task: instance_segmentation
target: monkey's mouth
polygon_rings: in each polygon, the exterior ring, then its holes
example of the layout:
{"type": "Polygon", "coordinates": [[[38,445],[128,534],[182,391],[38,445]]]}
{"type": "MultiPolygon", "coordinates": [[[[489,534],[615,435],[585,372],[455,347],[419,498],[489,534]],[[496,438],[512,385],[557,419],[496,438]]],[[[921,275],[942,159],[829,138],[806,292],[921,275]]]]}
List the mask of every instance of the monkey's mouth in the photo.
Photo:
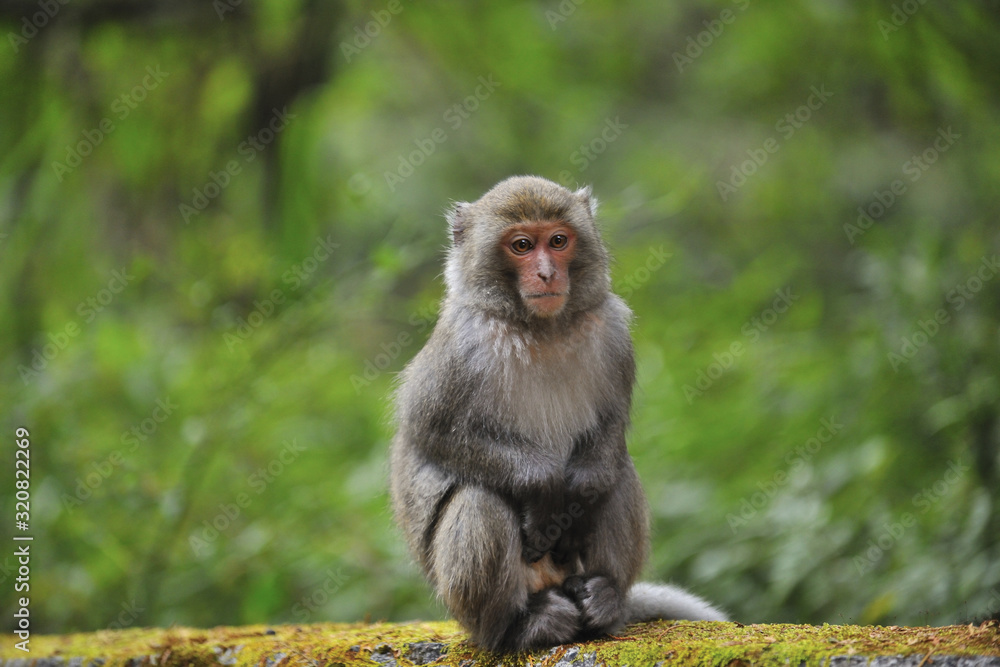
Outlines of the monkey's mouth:
{"type": "Polygon", "coordinates": [[[535,316],[544,317],[551,317],[561,312],[566,303],[567,292],[540,292],[524,295],[524,299],[529,309],[535,316]]]}

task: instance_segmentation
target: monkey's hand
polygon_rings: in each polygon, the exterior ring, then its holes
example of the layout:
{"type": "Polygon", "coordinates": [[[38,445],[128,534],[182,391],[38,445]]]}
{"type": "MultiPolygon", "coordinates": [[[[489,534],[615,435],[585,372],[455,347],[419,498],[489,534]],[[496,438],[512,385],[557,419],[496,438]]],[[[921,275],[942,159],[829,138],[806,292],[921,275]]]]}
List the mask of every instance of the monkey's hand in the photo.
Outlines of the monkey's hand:
{"type": "Polygon", "coordinates": [[[609,578],[600,575],[594,576],[569,576],[563,583],[563,590],[577,606],[581,614],[582,633],[589,636],[598,636],[606,633],[620,623],[626,610],[624,596],[609,578]]]}

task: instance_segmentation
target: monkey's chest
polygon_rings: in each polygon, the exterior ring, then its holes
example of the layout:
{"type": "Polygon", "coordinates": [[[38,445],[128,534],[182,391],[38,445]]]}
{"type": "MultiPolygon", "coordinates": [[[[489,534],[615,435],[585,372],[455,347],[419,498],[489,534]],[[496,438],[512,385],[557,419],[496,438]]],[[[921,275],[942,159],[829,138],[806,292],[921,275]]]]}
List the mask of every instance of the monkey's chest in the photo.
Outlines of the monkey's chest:
{"type": "MultiPolygon", "coordinates": [[[[535,360],[531,366],[518,361],[508,364],[505,371],[491,387],[484,387],[488,396],[506,417],[508,423],[534,443],[550,451],[555,458],[568,460],[576,438],[597,424],[605,387],[601,377],[587,369],[588,362],[573,355],[566,355],[562,358],[535,360]]],[[[589,364],[594,365],[596,360],[590,359],[589,364]]]]}

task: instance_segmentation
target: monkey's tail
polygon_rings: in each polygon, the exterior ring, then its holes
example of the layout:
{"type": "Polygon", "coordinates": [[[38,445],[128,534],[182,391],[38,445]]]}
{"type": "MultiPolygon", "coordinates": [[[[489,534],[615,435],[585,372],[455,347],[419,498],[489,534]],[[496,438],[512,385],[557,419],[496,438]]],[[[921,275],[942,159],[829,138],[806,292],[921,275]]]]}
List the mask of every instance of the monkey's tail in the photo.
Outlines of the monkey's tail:
{"type": "Polygon", "coordinates": [[[728,621],[727,615],[699,597],[673,585],[642,582],[633,585],[629,591],[626,603],[626,623],[631,623],[662,619],[668,620],[717,621],[728,621]]]}

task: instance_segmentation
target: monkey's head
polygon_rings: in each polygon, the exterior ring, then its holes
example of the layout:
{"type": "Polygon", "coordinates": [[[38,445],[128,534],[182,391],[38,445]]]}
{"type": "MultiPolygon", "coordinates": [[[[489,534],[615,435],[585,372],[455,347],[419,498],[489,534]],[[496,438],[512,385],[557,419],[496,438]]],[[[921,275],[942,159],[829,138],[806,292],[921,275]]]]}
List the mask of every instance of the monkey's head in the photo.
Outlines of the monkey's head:
{"type": "Polygon", "coordinates": [[[605,299],[610,289],[609,258],[594,221],[597,203],[588,187],[573,192],[553,182],[535,176],[515,176],[500,182],[475,203],[457,203],[447,214],[452,239],[445,274],[449,298],[463,306],[515,321],[551,320],[593,308],[605,299]]]}

